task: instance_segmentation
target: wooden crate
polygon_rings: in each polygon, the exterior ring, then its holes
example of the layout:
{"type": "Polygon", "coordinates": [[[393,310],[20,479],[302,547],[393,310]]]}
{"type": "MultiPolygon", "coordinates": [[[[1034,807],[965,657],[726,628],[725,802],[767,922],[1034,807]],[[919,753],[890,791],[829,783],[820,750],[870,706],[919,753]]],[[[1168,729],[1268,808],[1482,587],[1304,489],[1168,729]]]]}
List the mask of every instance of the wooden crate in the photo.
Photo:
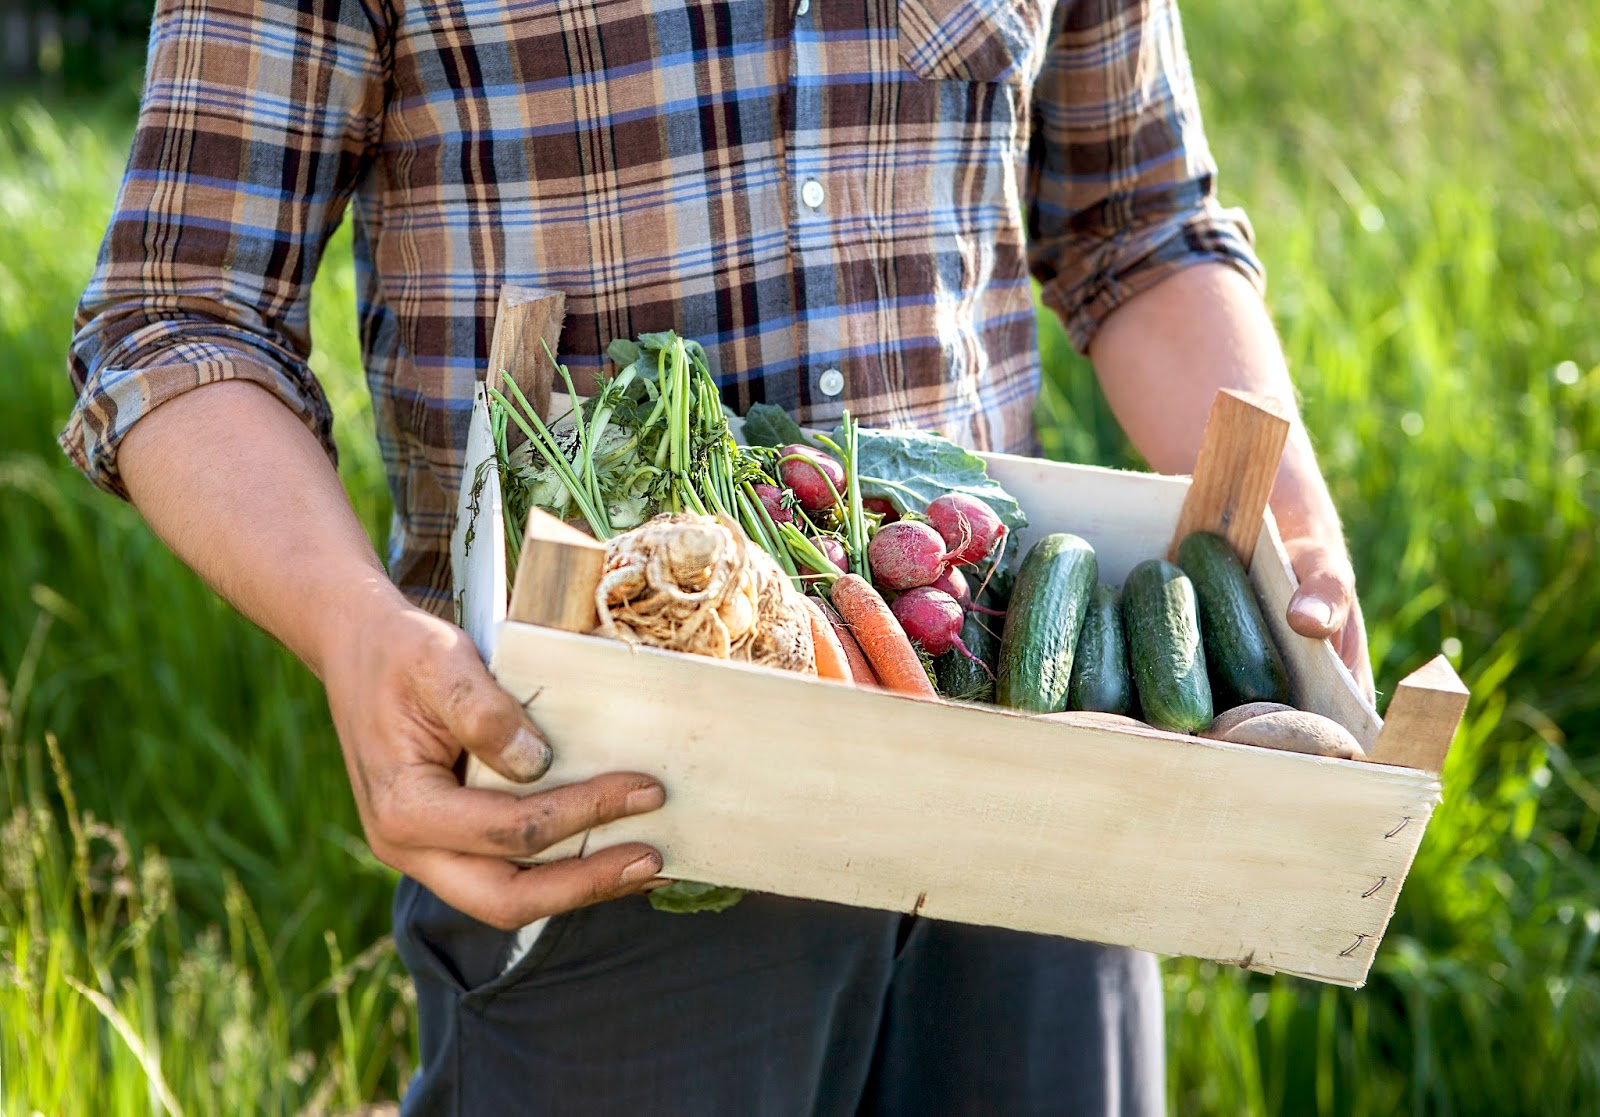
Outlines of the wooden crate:
{"type": "MultiPolygon", "coordinates": [[[[1328,644],[1299,637],[1282,620],[1295,583],[1271,518],[1236,506],[1241,488],[1228,484],[1219,527],[1258,523],[1249,570],[1293,677],[1295,705],[1330,716],[1350,730],[1371,754],[1367,763],[1311,757],[1166,733],[1077,725],[986,707],[930,702],[759,668],[628,646],[601,638],[508,620],[503,518],[495,470],[476,471],[491,452],[484,393],[478,389],[454,553],[461,618],[501,683],[520,700],[553,744],[556,762],[535,790],[618,769],[653,773],[669,791],[662,811],[609,824],[549,852],[555,857],[638,839],[661,850],[667,875],[757,890],[1123,945],[1352,986],[1363,984],[1439,795],[1439,771],[1467,696],[1448,663],[1440,657],[1400,683],[1384,722],[1366,702],[1328,644]]],[[[1196,514],[1190,480],[986,454],[990,474],[1018,498],[1031,520],[1018,545],[1051,531],[1074,531],[1095,546],[1103,581],[1119,583],[1135,562],[1166,553],[1181,521],[1196,514]]],[[[478,785],[520,790],[478,765],[468,779],[478,785]]]]}

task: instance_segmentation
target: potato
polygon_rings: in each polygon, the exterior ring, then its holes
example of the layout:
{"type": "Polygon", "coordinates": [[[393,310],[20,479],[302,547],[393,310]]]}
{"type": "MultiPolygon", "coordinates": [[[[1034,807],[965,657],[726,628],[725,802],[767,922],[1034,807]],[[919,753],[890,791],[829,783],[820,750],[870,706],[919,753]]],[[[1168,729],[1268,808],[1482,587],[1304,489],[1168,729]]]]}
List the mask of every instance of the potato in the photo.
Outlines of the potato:
{"type": "Polygon", "coordinates": [[[1264,713],[1241,722],[1229,729],[1220,739],[1231,742],[1312,755],[1348,759],[1365,759],[1366,755],[1359,743],[1343,726],[1323,716],[1305,711],[1290,710],[1264,713]]]}
{"type": "Polygon", "coordinates": [[[1294,707],[1279,703],[1266,701],[1248,703],[1228,709],[1217,716],[1200,735],[1204,737],[1221,740],[1229,730],[1248,719],[1272,712],[1294,711],[1294,707]]]}

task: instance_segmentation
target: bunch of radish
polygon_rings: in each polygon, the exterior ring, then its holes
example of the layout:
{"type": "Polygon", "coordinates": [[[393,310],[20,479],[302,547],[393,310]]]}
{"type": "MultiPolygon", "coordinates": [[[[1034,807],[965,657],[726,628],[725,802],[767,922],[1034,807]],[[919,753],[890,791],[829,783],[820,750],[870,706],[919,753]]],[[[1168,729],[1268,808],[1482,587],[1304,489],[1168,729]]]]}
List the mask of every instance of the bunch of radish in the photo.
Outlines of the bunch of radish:
{"type": "Polygon", "coordinates": [[[873,577],[879,587],[899,592],[891,607],[910,638],[934,657],[953,649],[976,661],[959,636],[967,609],[972,607],[972,596],[960,567],[970,567],[990,557],[1005,536],[1005,527],[996,513],[984,502],[962,493],[946,493],[927,504],[926,521],[901,519],[880,528],[869,545],[868,558],[873,577]]]}
{"type": "Polygon", "coordinates": [[[998,514],[984,501],[964,493],[948,492],[933,499],[920,514],[881,498],[864,496],[856,483],[853,426],[847,422],[844,446],[819,438],[838,458],[813,446],[799,443],[780,447],[768,461],[767,480],[751,487],[774,531],[785,543],[800,579],[815,579],[844,616],[845,628],[859,640],[878,676],[871,680],[895,689],[932,690],[908,640],[934,658],[953,651],[981,663],[962,641],[961,631],[968,612],[978,608],[963,571],[994,558],[992,569],[999,566],[1006,529],[998,514]],[[911,657],[891,667],[876,651],[897,643],[911,657]],[[849,609],[852,599],[877,599],[875,609],[849,609]],[[887,669],[904,685],[895,685],[884,674],[887,669]]]}

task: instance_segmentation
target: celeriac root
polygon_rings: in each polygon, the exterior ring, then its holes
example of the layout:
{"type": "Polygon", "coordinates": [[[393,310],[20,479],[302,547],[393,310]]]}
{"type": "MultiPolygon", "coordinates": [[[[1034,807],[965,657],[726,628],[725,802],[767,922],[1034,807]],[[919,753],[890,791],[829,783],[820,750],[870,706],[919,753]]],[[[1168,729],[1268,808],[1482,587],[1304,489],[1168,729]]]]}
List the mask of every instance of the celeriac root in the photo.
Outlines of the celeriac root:
{"type": "Polygon", "coordinates": [[[803,599],[773,559],[750,541],[730,517],[665,513],[608,541],[604,572],[595,596],[601,634],[626,642],[816,674],[809,615],[803,599]]]}

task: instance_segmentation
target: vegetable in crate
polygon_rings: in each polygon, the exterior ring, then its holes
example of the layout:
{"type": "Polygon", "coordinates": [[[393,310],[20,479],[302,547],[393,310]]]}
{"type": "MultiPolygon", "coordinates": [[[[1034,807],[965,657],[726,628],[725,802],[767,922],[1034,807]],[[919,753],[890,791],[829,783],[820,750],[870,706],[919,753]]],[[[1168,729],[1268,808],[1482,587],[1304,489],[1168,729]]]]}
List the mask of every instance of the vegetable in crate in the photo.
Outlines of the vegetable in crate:
{"type": "MultiPolygon", "coordinates": [[[[988,476],[983,459],[939,435],[921,431],[858,429],[856,450],[861,498],[887,500],[900,512],[917,511],[949,493],[962,493],[980,500],[994,512],[1009,532],[1027,527],[1027,517],[1013,496],[988,476]]],[[[844,446],[842,427],[834,432],[832,441],[844,446]]]]}
{"type": "MultiPolygon", "coordinates": [[[[606,564],[595,596],[602,634],[628,642],[816,674],[811,609],[770,556],[755,546],[729,517],[666,514],[608,541],[606,564]]],[[[650,902],[657,910],[673,912],[721,911],[737,902],[743,891],[694,881],[677,881],[651,891],[650,902]]]]}
{"type": "Polygon", "coordinates": [[[944,540],[951,553],[950,560],[953,565],[973,565],[988,557],[1006,534],[1005,524],[989,505],[976,497],[963,492],[950,492],[929,502],[926,511],[928,521],[944,540]]]}
{"type": "Polygon", "coordinates": [[[1119,590],[1101,583],[1093,590],[1075,653],[1067,705],[1067,709],[1127,715],[1133,707],[1133,686],[1130,673],[1119,590]]]}
{"type": "Polygon", "coordinates": [[[1218,705],[1234,706],[1252,702],[1289,702],[1290,692],[1285,666],[1271,636],[1245,568],[1226,539],[1212,532],[1189,533],[1180,543],[1177,554],[1178,563],[1194,584],[1210,681],[1218,705]]]}
{"type": "Polygon", "coordinates": [[[1124,624],[1128,640],[1130,665],[1143,715],[1150,724],[1181,732],[1193,732],[1209,724],[1214,714],[1193,584],[1183,570],[1162,560],[1150,559],[1136,565],[1123,584],[1124,624]]]}
{"type": "MultiPolygon", "coordinates": [[[[973,610],[966,610],[959,637],[972,655],[953,649],[935,658],[934,668],[938,689],[942,696],[958,701],[990,702],[994,700],[995,677],[993,672],[997,663],[999,640],[997,633],[1001,625],[991,609],[989,615],[973,610]]],[[[989,607],[999,603],[993,584],[981,597],[989,607]]]]}
{"type": "Polygon", "coordinates": [[[1025,555],[1011,596],[1001,640],[995,694],[997,705],[1035,712],[1054,712],[1065,708],[1075,650],[1091,593],[1098,580],[1098,562],[1092,547],[1079,536],[1057,532],[1040,538],[1025,555]]]}
{"type": "Polygon", "coordinates": [[[900,623],[882,597],[866,579],[854,574],[847,574],[835,580],[830,591],[831,600],[865,655],[881,685],[890,690],[934,699],[937,694],[920,659],[900,623]]]}
{"type": "Polygon", "coordinates": [[[718,658],[740,660],[814,675],[815,669],[810,615],[803,599],[773,560],[753,544],[730,518],[679,514],[658,516],[645,525],[609,540],[604,571],[595,595],[601,634],[624,641],[718,658]]]}
{"type": "Polygon", "coordinates": [[[1352,734],[1337,722],[1312,712],[1296,710],[1280,710],[1265,713],[1243,720],[1219,735],[1221,740],[1283,751],[1353,760],[1364,760],[1367,754],[1352,734]]]}
{"type": "Polygon", "coordinates": [[[779,449],[779,473],[782,484],[794,493],[801,507],[808,512],[821,512],[835,507],[846,487],[845,469],[837,461],[820,451],[802,444],[790,444],[779,449]]]}
{"type": "Polygon", "coordinates": [[[982,662],[963,642],[961,634],[966,614],[957,600],[949,594],[930,586],[921,586],[896,596],[891,610],[901,622],[909,638],[930,656],[936,657],[952,650],[976,662],[982,662]]]}
{"type": "Polygon", "coordinates": [[[874,582],[883,588],[894,591],[903,591],[932,584],[945,571],[951,557],[946,551],[944,540],[934,528],[925,522],[903,519],[879,528],[868,546],[868,558],[874,582]]]}

